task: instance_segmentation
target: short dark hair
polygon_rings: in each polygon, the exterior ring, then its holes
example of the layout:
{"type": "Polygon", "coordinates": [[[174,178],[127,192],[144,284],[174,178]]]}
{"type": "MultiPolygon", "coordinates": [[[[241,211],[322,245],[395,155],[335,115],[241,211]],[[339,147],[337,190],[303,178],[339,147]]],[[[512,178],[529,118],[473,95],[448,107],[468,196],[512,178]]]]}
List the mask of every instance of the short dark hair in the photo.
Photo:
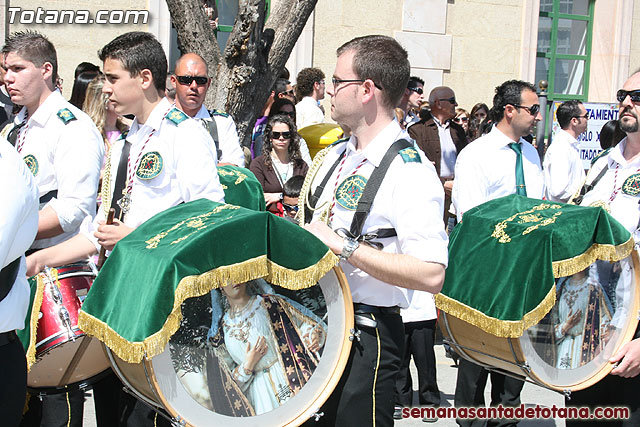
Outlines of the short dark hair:
{"type": "Polygon", "coordinates": [[[283,78],[278,78],[275,83],[272,90],[273,91],[275,96],[277,97],[280,93],[288,91],[287,90],[287,86],[291,84],[292,83],[288,80],[283,78]]]}
{"type": "Polygon", "coordinates": [[[371,35],[356,38],[344,44],[336,50],[338,56],[348,51],[354,50],[353,69],[359,79],[370,79],[377,85],[382,88],[382,94],[383,104],[391,108],[396,107],[403,95],[407,86],[410,74],[410,66],[406,50],[393,38],[381,35],[371,35]]]}
{"type": "Polygon", "coordinates": [[[314,83],[319,82],[325,78],[325,74],[318,68],[303,68],[298,74],[296,80],[296,86],[297,90],[302,97],[309,96],[313,93],[314,83]]]}
{"type": "Polygon", "coordinates": [[[618,144],[626,135],[626,133],[620,129],[618,120],[611,120],[604,124],[601,130],[599,137],[600,145],[603,150],[614,146],[618,144]]]}
{"type": "Polygon", "coordinates": [[[407,86],[407,88],[415,88],[419,86],[417,85],[421,85],[424,86],[424,80],[419,77],[415,76],[411,76],[408,81],[407,86]]]}
{"type": "Polygon", "coordinates": [[[556,112],[557,118],[561,129],[567,129],[570,123],[572,118],[579,116],[581,114],[580,105],[582,105],[582,102],[578,100],[569,100],[560,104],[556,112]]]}
{"type": "Polygon", "coordinates": [[[490,112],[491,119],[496,123],[500,122],[503,118],[506,105],[520,105],[522,101],[522,92],[528,90],[536,93],[536,89],[533,84],[519,80],[510,80],[503,83],[495,88],[495,94],[493,100],[493,106],[490,112]]]}
{"type": "Polygon", "coordinates": [[[128,32],[117,37],[99,50],[98,55],[103,62],[107,59],[112,59],[120,61],[124,69],[128,71],[132,77],[138,75],[145,69],[150,70],[154,81],[154,85],[157,90],[162,92],[165,90],[166,76],[168,68],[167,61],[164,51],[161,45],[158,41],[152,34],[144,32],[128,32]]]}
{"type": "Polygon", "coordinates": [[[82,63],[78,64],[75,70],[74,75],[74,79],[77,79],[80,74],[86,72],[92,71],[95,72],[99,72],[100,70],[99,66],[96,65],[89,62],[80,62],[82,63]]]}
{"type": "Polygon", "coordinates": [[[301,189],[305,179],[305,177],[300,175],[296,175],[287,180],[284,184],[283,189],[283,196],[295,198],[299,197],[301,189]]]}
{"type": "Polygon", "coordinates": [[[40,67],[47,62],[51,63],[52,67],[52,84],[55,86],[58,76],[57,54],[54,45],[50,42],[46,36],[35,31],[29,30],[12,33],[6,40],[1,53],[5,55],[13,51],[22,58],[32,62],[35,66],[40,67]]]}
{"type": "Polygon", "coordinates": [[[286,114],[281,112],[282,106],[289,105],[293,107],[293,115],[290,116],[295,123],[296,119],[296,114],[295,105],[290,99],[286,98],[276,98],[271,107],[268,117],[272,117],[278,114],[286,114]]]}

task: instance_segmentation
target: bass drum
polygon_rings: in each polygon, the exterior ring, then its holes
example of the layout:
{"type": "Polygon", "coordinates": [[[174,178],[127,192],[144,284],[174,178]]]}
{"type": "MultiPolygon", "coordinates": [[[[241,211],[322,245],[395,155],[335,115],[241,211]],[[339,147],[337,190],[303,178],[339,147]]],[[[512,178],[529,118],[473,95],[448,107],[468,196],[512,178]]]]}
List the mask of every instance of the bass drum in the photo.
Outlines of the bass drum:
{"type": "Polygon", "coordinates": [[[78,313],[96,275],[88,263],[74,263],[57,268],[57,281],[51,269],[48,273],[41,273],[44,285],[36,335],[36,362],[28,372],[27,385],[32,393],[49,394],[64,392],[74,388],[84,388],[101,378],[100,374],[109,368],[109,363],[104,353],[100,341],[86,335],[78,326],[78,313]]]}
{"type": "Polygon", "coordinates": [[[556,302],[548,314],[537,324],[531,327],[519,338],[503,338],[492,335],[451,315],[441,312],[440,325],[445,340],[462,357],[479,365],[530,381],[553,390],[567,392],[582,390],[598,382],[612,370],[614,366],[607,360],[633,338],[638,324],[637,312],[640,307],[640,294],[638,290],[640,267],[637,254],[634,250],[630,256],[618,262],[597,261],[584,270],[571,276],[556,279],[556,302]]]}
{"type": "Polygon", "coordinates": [[[214,290],[203,296],[186,300],[182,306],[183,319],[179,328],[161,354],[137,364],[126,363],[107,348],[107,352],[114,370],[123,382],[137,397],[182,425],[201,426],[231,426],[266,425],[297,426],[316,415],[339,381],[349,356],[353,323],[353,306],[346,278],[340,268],[334,267],[312,288],[293,291],[269,284],[261,279],[232,287],[234,292],[246,292],[249,298],[246,306],[232,312],[222,290],[214,290]],[[260,337],[264,337],[265,349],[252,371],[246,371],[247,355],[260,337]]]}

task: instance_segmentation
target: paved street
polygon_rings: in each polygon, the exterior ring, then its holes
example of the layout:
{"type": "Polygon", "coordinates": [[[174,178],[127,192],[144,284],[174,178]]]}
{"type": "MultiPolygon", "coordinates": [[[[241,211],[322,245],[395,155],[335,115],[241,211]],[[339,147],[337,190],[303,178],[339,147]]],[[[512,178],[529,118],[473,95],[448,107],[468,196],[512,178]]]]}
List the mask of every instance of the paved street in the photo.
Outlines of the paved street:
{"type": "MultiPolygon", "coordinates": [[[[436,345],[438,383],[441,393],[443,407],[452,407],[456,380],[457,370],[451,359],[445,358],[443,345],[436,345]]],[[[564,400],[562,396],[555,392],[527,383],[523,389],[522,402],[528,407],[538,405],[545,407],[550,407],[555,404],[558,408],[564,406],[564,400]]],[[[431,424],[424,423],[421,419],[407,419],[396,421],[395,426],[400,427],[406,427],[434,425],[448,427],[456,426],[455,419],[440,419],[437,423],[431,424]]],[[[96,427],[92,394],[89,390],[85,406],[84,427],[96,427]]],[[[541,427],[566,426],[563,420],[527,420],[519,423],[521,427],[541,427]]],[[[415,388],[417,383],[415,367],[411,364],[415,388]]],[[[485,396],[486,402],[490,400],[489,392],[490,388],[488,384],[485,396]]]]}

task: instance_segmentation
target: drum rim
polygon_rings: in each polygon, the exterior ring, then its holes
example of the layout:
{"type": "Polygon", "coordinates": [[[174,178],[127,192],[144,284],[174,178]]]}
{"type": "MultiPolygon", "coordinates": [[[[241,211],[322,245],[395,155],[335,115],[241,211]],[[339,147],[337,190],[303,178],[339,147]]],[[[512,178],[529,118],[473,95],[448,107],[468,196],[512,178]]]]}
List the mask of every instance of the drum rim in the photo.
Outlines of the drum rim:
{"type": "MultiPolygon", "coordinates": [[[[297,409],[297,415],[279,425],[284,426],[299,426],[310,418],[309,413],[310,409],[319,409],[327,400],[333,392],[341,378],[348,361],[352,344],[349,338],[350,332],[354,327],[354,317],[352,297],[346,276],[339,266],[335,266],[324,275],[334,272],[342,293],[342,297],[345,307],[345,325],[343,325],[343,344],[336,359],[337,363],[329,376],[323,380],[323,386],[318,388],[312,399],[308,400],[304,406],[297,409]]],[[[145,376],[151,390],[158,400],[153,402],[132,387],[130,382],[126,380],[117,365],[112,358],[118,358],[106,346],[108,357],[114,371],[123,382],[136,396],[140,396],[145,402],[149,403],[155,408],[159,408],[168,414],[170,419],[180,419],[185,421],[186,425],[190,425],[157,390],[161,390],[153,366],[153,358],[144,358],[141,364],[145,371],[145,376]]],[[[254,420],[254,417],[247,417],[246,420],[254,420]]]]}

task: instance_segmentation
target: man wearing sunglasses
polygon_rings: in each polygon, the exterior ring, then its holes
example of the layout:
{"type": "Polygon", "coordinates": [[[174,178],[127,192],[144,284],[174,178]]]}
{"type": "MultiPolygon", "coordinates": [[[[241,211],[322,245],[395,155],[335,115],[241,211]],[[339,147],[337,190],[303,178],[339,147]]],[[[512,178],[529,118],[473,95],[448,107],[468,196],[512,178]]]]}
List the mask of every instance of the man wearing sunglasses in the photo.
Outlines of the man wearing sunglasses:
{"type": "Polygon", "coordinates": [[[410,78],[401,100],[397,107],[403,111],[405,115],[403,122],[404,127],[408,129],[411,125],[421,120],[418,114],[419,108],[423,101],[424,85],[424,80],[416,76],[409,77],[410,78]]]}
{"type": "MultiPolygon", "coordinates": [[[[603,202],[609,208],[611,215],[631,232],[637,245],[640,240],[640,194],[637,190],[640,184],[640,73],[635,73],[624,83],[623,88],[618,91],[616,97],[619,103],[619,126],[628,135],[594,162],[587,175],[585,188],[590,188],[584,195],[580,204],[586,207],[596,202],[603,202]]],[[[624,406],[630,409],[629,418],[616,425],[633,426],[640,425],[640,400],[638,393],[640,386],[640,327],[635,332],[634,339],[623,346],[609,361],[614,367],[610,374],[594,385],[586,389],[572,393],[570,401],[564,400],[567,405],[582,407],[587,406],[592,407],[624,406]]],[[[577,426],[584,425],[567,419],[567,426],[577,426]]],[[[614,317],[612,321],[611,329],[619,328],[614,317]]],[[[627,318],[620,318],[618,322],[626,322],[627,318]]],[[[635,312],[628,314],[635,316],[635,312]]]]}
{"type": "MultiPolygon", "coordinates": [[[[522,138],[532,133],[535,123],[540,120],[538,98],[535,87],[529,83],[517,80],[509,80],[496,88],[490,115],[496,124],[490,132],[469,144],[458,156],[455,167],[455,178],[452,194],[453,201],[459,221],[464,220],[464,214],[470,209],[487,201],[512,194],[518,194],[541,200],[544,195],[544,179],[536,149],[522,138]]],[[[462,359],[459,364],[455,397],[455,407],[484,407],[484,391],[489,371],[471,362],[462,359]]],[[[491,406],[515,407],[520,405],[520,393],[524,383],[511,377],[491,371],[492,397],[491,406]]],[[[514,426],[517,420],[491,420],[489,425],[498,426],[514,426]]],[[[477,420],[467,420],[457,419],[458,424],[462,426],[480,425],[477,420]]]]}
{"type": "Polygon", "coordinates": [[[240,145],[235,123],[229,115],[218,110],[207,110],[203,104],[210,84],[207,64],[200,56],[194,53],[186,53],[176,61],[174,74],[170,77],[175,90],[175,105],[189,116],[200,121],[212,138],[219,160],[219,165],[228,164],[244,167],[245,163],[245,156],[240,145]]]}
{"type": "Polygon", "coordinates": [[[545,154],[543,162],[546,194],[548,200],[566,203],[573,196],[585,179],[585,173],[580,154],[579,143],[577,139],[587,128],[588,114],[582,102],[576,100],[564,101],[558,108],[556,114],[561,129],[553,136],[552,142],[545,154]]]}

